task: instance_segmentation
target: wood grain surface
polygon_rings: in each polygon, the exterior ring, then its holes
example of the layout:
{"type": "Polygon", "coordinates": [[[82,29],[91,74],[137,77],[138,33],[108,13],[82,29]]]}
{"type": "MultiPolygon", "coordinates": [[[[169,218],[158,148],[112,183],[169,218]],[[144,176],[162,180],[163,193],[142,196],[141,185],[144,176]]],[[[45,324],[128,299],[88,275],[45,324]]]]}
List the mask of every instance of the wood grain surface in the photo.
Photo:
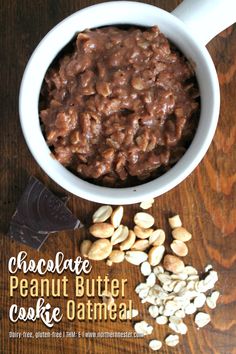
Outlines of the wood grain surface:
{"type": "MultiPolygon", "coordinates": [[[[143,338],[72,338],[54,339],[50,338],[36,339],[13,339],[8,336],[9,331],[48,331],[40,321],[13,324],[9,321],[8,314],[9,308],[13,302],[26,307],[35,305],[36,300],[31,298],[9,297],[9,275],[7,264],[10,257],[15,256],[22,250],[27,251],[29,257],[36,260],[42,257],[47,259],[54,258],[57,251],[63,251],[66,258],[76,258],[79,254],[78,243],[87,236],[85,229],[51,235],[39,253],[27,247],[12,241],[5,235],[13,212],[30,174],[35,175],[55,192],[63,192],[38,166],[29,152],[21,132],[18,113],[18,100],[19,86],[25,66],[33,50],[44,35],[55,25],[64,18],[79,9],[102,1],[76,0],[0,0],[1,26],[0,65],[1,134],[0,143],[1,183],[0,206],[1,287],[0,314],[1,337],[0,354],[44,354],[87,353],[91,354],[130,353],[151,353],[148,347],[149,339],[156,337],[162,340],[168,332],[167,326],[155,326],[153,336],[143,338]]],[[[217,69],[221,90],[221,111],[217,131],[211,146],[202,162],[186,180],[173,190],[156,199],[151,211],[160,226],[166,229],[170,242],[170,230],[167,223],[167,217],[174,213],[179,213],[188,229],[192,231],[193,238],[189,245],[189,255],[184,259],[202,271],[205,265],[210,263],[217,270],[219,277],[217,288],[221,293],[218,306],[211,314],[212,320],[210,324],[201,330],[197,330],[191,317],[186,321],[189,329],[186,336],[181,337],[180,345],[175,348],[169,348],[164,345],[160,353],[229,354],[236,353],[236,253],[235,231],[236,225],[236,169],[235,164],[236,150],[236,27],[232,26],[212,40],[207,46],[217,69]]],[[[148,307],[140,303],[133,289],[143,279],[137,267],[124,263],[109,268],[102,262],[93,262],[93,269],[89,278],[107,275],[111,278],[128,278],[128,288],[127,299],[132,298],[134,302],[134,307],[139,309],[140,314],[138,318],[143,318],[154,324],[148,314],[148,307]]],[[[118,321],[88,322],[69,321],[64,319],[52,329],[58,331],[102,332],[133,331],[131,323],[118,321]]],[[[87,222],[97,205],[71,195],[69,207],[83,222],[87,222]]],[[[179,1],[171,0],[146,1],[169,11],[175,8],[179,1]]],[[[125,206],[125,221],[129,225],[139,205],[125,206]]],[[[51,304],[65,309],[66,299],[50,299],[51,304]]],[[[65,273],[72,282],[74,274],[65,273]]],[[[35,277],[28,273],[27,279],[35,277]]]]}

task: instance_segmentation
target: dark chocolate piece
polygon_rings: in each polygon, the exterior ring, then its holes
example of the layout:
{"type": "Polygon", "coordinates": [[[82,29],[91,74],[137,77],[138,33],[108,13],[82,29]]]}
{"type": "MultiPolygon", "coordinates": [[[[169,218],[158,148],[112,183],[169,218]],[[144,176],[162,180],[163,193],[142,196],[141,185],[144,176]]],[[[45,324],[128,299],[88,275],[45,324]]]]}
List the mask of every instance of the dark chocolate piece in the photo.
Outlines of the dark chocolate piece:
{"type": "Polygon", "coordinates": [[[34,177],[30,177],[28,184],[19,202],[16,210],[12,218],[8,234],[13,239],[28,245],[38,250],[47,238],[49,233],[65,230],[77,229],[81,226],[80,222],[65,205],[63,201],[56,196],[44,185],[34,177]]]}
{"type": "Polygon", "coordinates": [[[38,250],[39,250],[50,234],[47,232],[38,232],[31,229],[25,225],[21,225],[17,223],[16,223],[12,220],[9,228],[8,235],[14,240],[27,245],[38,250]]]}

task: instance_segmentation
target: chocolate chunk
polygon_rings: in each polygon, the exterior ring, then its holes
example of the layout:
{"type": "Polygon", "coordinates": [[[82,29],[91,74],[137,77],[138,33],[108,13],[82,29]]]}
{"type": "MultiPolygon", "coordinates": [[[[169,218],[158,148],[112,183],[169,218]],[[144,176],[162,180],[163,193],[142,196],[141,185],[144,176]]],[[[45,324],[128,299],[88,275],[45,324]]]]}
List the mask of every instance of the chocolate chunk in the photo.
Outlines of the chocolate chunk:
{"type": "Polygon", "coordinates": [[[8,235],[15,240],[28,245],[34,248],[39,249],[47,238],[49,233],[65,230],[77,229],[81,226],[80,222],[65,205],[63,201],[53,194],[49,189],[34,177],[30,177],[28,184],[19,202],[16,210],[11,220],[8,235]]]}
{"type": "Polygon", "coordinates": [[[31,229],[25,225],[21,225],[17,223],[16,223],[12,220],[10,224],[10,225],[8,233],[9,236],[16,241],[20,242],[38,250],[39,250],[50,234],[47,232],[38,232],[31,229]]]}

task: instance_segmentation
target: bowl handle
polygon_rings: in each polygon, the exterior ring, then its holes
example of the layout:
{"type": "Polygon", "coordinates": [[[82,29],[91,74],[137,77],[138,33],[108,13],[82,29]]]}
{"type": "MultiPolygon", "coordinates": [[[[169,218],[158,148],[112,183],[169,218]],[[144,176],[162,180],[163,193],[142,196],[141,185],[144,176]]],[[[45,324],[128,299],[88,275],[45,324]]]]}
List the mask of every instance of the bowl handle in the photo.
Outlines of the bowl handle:
{"type": "Polygon", "coordinates": [[[205,45],[214,37],[219,33],[229,26],[236,22],[236,0],[185,0],[171,13],[184,22],[189,29],[196,38],[204,45],[205,45]]]}

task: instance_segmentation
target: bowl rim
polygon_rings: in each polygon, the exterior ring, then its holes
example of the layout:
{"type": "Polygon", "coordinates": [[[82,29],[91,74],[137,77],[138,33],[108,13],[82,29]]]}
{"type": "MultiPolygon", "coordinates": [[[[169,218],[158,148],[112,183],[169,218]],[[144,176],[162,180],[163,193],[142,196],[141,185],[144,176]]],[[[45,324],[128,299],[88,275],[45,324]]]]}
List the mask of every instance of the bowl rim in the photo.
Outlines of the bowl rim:
{"type": "MultiPolygon", "coordinates": [[[[217,124],[219,113],[220,99],[219,84],[215,68],[212,60],[207,50],[203,45],[193,38],[181,21],[170,13],[155,6],[144,3],[125,1],[111,1],[90,6],[78,11],[67,17],[50,30],[37,46],[30,58],[24,72],[20,88],[19,101],[20,122],[25,140],[32,154],[39,165],[54,181],[68,191],[82,198],[96,202],[111,204],[130,204],[158,196],[172,189],[190,175],[205,155],[213,138],[217,124]],[[116,188],[102,187],[83,180],[68,170],[57,161],[52,158],[50,149],[47,145],[39,124],[38,107],[36,107],[37,115],[33,103],[27,101],[32,89],[32,82],[31,78],[37,65],[46,65],[40,63],[41,54],[64,27],[69,26],[77,17],[87,16],[95,13],[99,10],[114,11],[122,7],[130,10],[153,12],[163,17],[172,24],[177,27],[180,32],[185,34],[183,39],[192,43],[209,72],[209,80],[208,84],[212,92],[212,100],[209,104],[211,112],[207,131],[198,128],[193,140],[183,157],[167,172],[161,176],[153,180],[134,187],[116,188]],[[37,116],[41,136],[37,136],[37,142],[32,137],[32,131],[28,123],[28,116],[37,116]],[[39,142],[42,146],[43,154],[39,150],[39,142]]],[[[199,123],[203,120],[201,112],[199,123]]],[[[41,85],[44,77],[41,77],[41,85]]],[[[60,50],[66,45],[64,43],[60,50]]],[[[54,57],[58,54],[59,53],[54,53],[54,57]]],[[[105,25],[109,25],[106,20],[105,25]]],[[[44,71],[46,71],[51,61],[44,71]]]]}

